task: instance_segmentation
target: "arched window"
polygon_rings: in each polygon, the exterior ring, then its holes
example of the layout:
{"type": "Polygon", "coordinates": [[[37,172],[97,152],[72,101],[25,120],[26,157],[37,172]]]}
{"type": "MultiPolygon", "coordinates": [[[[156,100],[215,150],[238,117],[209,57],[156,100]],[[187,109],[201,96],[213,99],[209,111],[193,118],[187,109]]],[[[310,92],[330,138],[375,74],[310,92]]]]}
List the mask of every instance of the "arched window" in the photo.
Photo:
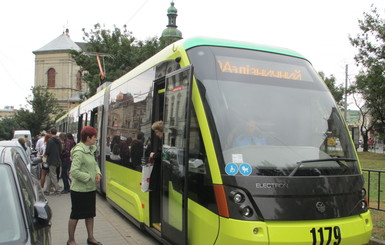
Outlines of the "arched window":
{"type": "Polygon", "coordinates": [[[76,89],[78,90],[82,90],[82,75],[81,71],[78,71],[76,75],[76,89]]]}
{"type": "Polygon", "coordinates": [[[52,88],[56,86],[55,83],[56,72],[54,68],[50,68],[47,73],[48,83],[47,82],[47,87],[48,87],[52,88]]]}

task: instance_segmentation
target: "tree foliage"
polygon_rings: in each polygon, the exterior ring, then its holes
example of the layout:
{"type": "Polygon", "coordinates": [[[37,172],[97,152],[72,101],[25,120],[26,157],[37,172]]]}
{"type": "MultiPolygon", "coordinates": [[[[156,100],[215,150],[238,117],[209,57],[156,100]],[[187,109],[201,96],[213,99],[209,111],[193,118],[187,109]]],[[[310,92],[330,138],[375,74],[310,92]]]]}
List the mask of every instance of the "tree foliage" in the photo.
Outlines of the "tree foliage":
{"type": "Polygon", "coordinates": [[[138,40],[128,31],[126,25],[121,29],[115,26],[113,30],[104,29],[100,24],[95,24],[93,29],[86,31],[83,27],[83,40],[86,42],[83,50],[79,52],[75,51],[72,52],[72,56],[76,62],[81,68],[83,72],[83,79],[88,85],[90,90],[87,97],[92,96],[101,82],[100,75],[100,71],[96,57],[96,54],[100,55],[103,70],[106,75],[106,81],[114,81],[159,51],[163,47],[157,38],[153,37],[144,41],[138,40]]]}
{"type": "Polygon", "coordinates": [[[55,120],[63,114],[55,97],[54,94],[50,93],[46,87],[37,86],[31,88],[32,94],[32,99],[27,99],[27,103],[32,106],[32,112],[24,108],[20,109],[16,114],[14,118],[20,129],[29,129],[33,136],[37,134],[42,130],[48,130],[55,125],[55,120]]]}
{"type": "Polygon", "coordinates": [[[55,125],[55,122],[57,118],[63,115],[62,111],[59,107],[57,100],[54,95],[48,91],[46,87],[37,86],[31,88],[32,94],[32,99],[27,98],[27,102],[31,107],[33,111],[23,108],[19,109],[13,118],[6,118],[0,121],[0,139],[4,139],[8,140],[12,139],[14,130],[22,129],[31,130],[32,135],[36,135],[42,130],[48,130],[55,125]]]}
{"type": "Polygon", "coordinates": [[[355,55],[355,61],[365,69],[363,70],[369,69],[373,67],[380,66],[384,67],[385,63],[385,19],[380,16],[378,12],[377,8],[372,5],[372,7],[369,13],[364,12],[364,18],[358,21],[361,33],[357,34],[355,38],[349,37],[350,41],[352,45],[358,49],[358,54],[355,55]]]}
{"type": "Polygon", "coordinates": [[[342,85],[337,86],[336,83],[336,78],[332,74],[330,77],[326,77],[324,73],[322,71],[318,73],[324,81],[334,98],[336,102],[339,107],[343,107],[343,103],[344,89],[342,85]]]}
{"type": "Polygon", "coordinates": [[[19,129],[19,126],[16,121],[15,118],[11,117],[12,118],[5,118],[0,121],[0,140],[11,140],[13,136],[13,131],[19,129]]]}
{"type": "Polygon", "coordinates": [[[376,7],[372,6],[370,12],[364,14],[364,18],[358,21],[360,30],[360,33],[353,37],[349,38],[352,45],[357,48],[358,52],[355,56],[356,64],[362,68],[358,76],[356,76],[356,81],[352,88],[354,93],[360,94],[364,100],[364,104],[359,107],[361,112],[362,116],[369,115],[371,116],[371,121],[363,120],[366,125],[361,125],[361,133],[364,139],[364,151],[367,151],[367,146],[368,132],[374,128],[379,133],[384,133],[385,121],[385,38],[385,19],[380,16],[376,7]]]}

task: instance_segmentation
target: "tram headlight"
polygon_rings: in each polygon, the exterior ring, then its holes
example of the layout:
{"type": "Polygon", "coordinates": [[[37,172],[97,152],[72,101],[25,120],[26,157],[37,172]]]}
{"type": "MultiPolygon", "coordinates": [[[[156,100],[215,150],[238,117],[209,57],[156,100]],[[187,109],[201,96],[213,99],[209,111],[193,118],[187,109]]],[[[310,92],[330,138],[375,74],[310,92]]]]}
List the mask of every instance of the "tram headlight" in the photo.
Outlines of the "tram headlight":
{"type": "Polygon", "coordinates": [[[361,193],[362,198],[365,198],[366,196],[366,189],[364,188],[362,188],[361,193]]]}
{"type": "Polygon", "coordinates": [[[231,197],[234,202],[234,203],[238,204],[243,202],[245,199],[244,195],[238,192],[234,191],[231,192],[231,197]]]}
{"type": "Polygon", "coordinates": [[[247,190],[243,190],[239,188],[226,186],[225,188],[226,192],[226,198],[228,206],[227,207],[230,219],[231,218],[241,220],[258,220],[259,218],[258,217],[259,211],[254,205],[252,197],[250,200],[247,190]]]}
{"type": "Polygon", "coordinates": [[[366,189],[363,187],[361,191],[361,199],[362,197],[361,206],[362,210],[366,211],[368,209],[369,203],[366,189]]]}
{"type": "Polygon", "coordinates": [[[243,201],[243,197],[240,193],[236,193],[238,194],[235,194],[233,198],[235,203],[241,203],[243,201]]]}
{"type": "Polygon", "coordinates": [[[367,204],[365,200],[361,200],[361,209],[365,210],[367,208],[367,204]]]}
{"type": "Polygon", "coordinates": [[[241,214],[245,217],[251,217],[253,214],[253,209],[249,206],[241,206],[240,209],[241,214]]]}

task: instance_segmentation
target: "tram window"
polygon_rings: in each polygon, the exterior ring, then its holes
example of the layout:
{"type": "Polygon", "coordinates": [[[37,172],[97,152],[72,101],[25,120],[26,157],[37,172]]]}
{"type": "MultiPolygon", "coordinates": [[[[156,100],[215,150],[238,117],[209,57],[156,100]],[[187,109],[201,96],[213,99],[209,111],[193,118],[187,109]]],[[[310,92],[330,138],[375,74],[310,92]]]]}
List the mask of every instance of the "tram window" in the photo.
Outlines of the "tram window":
{"type": "Polygon", "coordinates": [[[202,137],[201,133],[196,116],[194,109],[191,114],[190,130],[189,149],[189,174],[188,178],[189,198],[212,211],[217,212],[216,207],[213,188],[212,181],[202,137]]]}
{"type": "Polygon", "coordinates": [[[131,157],[130,146],[133,141],[138,141],[138,135],[140,135],[140,147],[144,148],[143,144],[151,137],[151,128],[147,125],[151,125],[153,82],[155,75],[155,69],[151,68],[150,69],[118,87],[110,91],[110,99],[108,107],[106,138],[110,141],[106,142],[106,160],[112,163],[136,170],[141,172],[141,166],[142,156],[144,149],[140,149],[133,152],[139,152],[139,157],[135,156],[131,157]]]}

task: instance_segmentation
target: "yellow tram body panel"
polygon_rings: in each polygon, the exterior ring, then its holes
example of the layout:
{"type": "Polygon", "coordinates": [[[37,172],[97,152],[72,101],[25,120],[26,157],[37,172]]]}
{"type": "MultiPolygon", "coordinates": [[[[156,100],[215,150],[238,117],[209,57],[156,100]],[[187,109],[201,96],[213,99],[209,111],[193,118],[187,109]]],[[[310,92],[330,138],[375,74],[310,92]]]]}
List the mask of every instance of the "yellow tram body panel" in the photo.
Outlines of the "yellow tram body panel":
{"type": "Polygon", "coordinates": [[[214,244],[219,230],[219,216],[206,208],[203,207],[190,199],[188,201],[188,238],[189,244],[214,244]]]}
{"type": "Polygon", "coordinates": [[[111,200],[131,216],[141,223],[145,223],[149,226],[149,196],[148,192],[142,192],[140,183],[142,177],[140,172],[115,164],[106,161],[106,178],[107,182],[106,193],[107,197],[111,200]]]}
{"type": "Polygon", "coordinates": [[[312,244],[343,244],[347,245],[362,244],[367,244],[371,236],[372,224],[369,211],[363,214],[345,218],[331,219],[312,221],[268,221],[264,222],[252,221],[244,221],[224,218],[220,217],[220,233],[215,244],[227,245],[238,244],[236,245],[257,244],[281,245],[294,244],[299,245],[312,244]],[[335,229],[334,227],[338,227],[340,232],[340,240],[336,238],[335,229]],[[312,230],[316,237],[316,241],[314,241],[312,230]],[[322,234],[323,243],[321,241],[320,234],[322,234]]]}

